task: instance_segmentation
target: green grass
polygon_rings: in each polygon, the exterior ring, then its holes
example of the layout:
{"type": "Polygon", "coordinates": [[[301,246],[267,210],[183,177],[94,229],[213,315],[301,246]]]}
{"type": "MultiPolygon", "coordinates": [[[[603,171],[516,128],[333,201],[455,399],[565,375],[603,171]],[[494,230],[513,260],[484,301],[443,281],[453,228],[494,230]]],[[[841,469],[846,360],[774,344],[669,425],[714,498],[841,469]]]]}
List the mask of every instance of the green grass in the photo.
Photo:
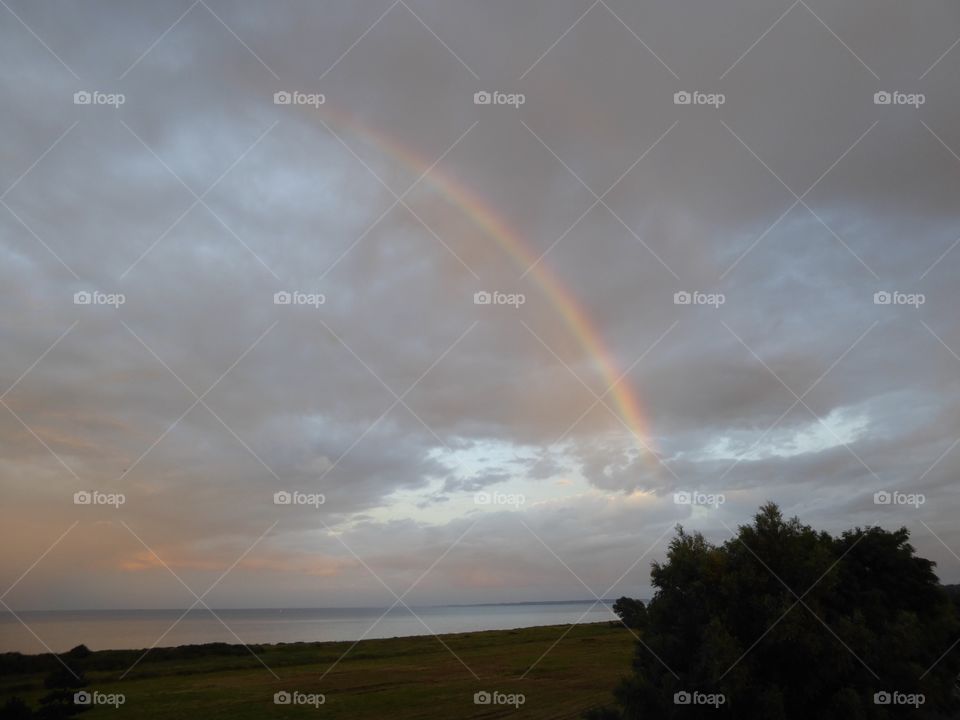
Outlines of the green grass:
{"type": "MultiPolygon", "coordinates": [[[[139,654],[128,651],[98,652],[71,665],[84,668],[92,690],[124,694],[127,702],[119,710],[99,706],[81,716],[88,719],[134,717],[148,720],[193,718],[243,720],[249,718],[370,718],[398,720],[518,717],[547,719],[578,718],[585,709],[608,703],[617,680],[629,672],[634,638],[622,625],[600,623],[575,626],[560,640],[569,626],[555,626],[408,638],[364,640],[348,651],[352,643],[307,643],[251,646],[279,681],[250,653],[237,654],[221,649],[189,658],[178,652],[149,654],[122,681],[118,678],[139,654]],[[326,702],[318,708],[273,704],[273,694],[280,690],[325,694],[326,702]],[[524,694],[523,706],[475,705],[472,696],[480,690],[524,694]],[[525,678],[520,677],[540,659],[525,678]]],[[[0,677],[0,698],[18,695],[35,707],[43,693],[43,673],[0,677]]]]}

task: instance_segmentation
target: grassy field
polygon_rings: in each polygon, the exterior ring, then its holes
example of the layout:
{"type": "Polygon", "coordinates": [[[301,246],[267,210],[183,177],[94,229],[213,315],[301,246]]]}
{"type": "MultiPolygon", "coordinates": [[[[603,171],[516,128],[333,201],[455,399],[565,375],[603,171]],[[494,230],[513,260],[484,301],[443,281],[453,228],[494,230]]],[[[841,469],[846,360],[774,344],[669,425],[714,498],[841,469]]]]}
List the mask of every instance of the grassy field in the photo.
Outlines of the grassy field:
{"type": "MultiPolygon", "coordinates": [[[[118,709],[101,706],[83,714],[85,719],[134,717],[146,720],[196,718],[211,720],[311,717],[392,720],[518,717],[544,719],[577,718],[585,709],[609,702],[617,680],[628,673],[634,638],[620,625],[599,623],[576,626],[551,649],[568,628],[561,626],[453,634],[433,637],[364,640],[345,654],[351,643],[306,643],[252,646],[264,665],[243,648],[224,647],[211,653],[197,651],[197,657],[184,657],[184,650],[150,652],[124,680],[117,679],[139,654],[127,651],[97,652],[81,660],[68,660],[71,667],[84,669],[91,690],[125,695],[125,704],[118,709]],[[274,704],[274,692],[322,693],[326,701],[318,707],[274,704]],[[477,691],[525,695],[522,706],[474,704],[477,691]],[[524,673],[543,655],[536,667],[523,679],[524,673]]],[[[7,674],[0,679],[0,696],[4,700],[15,693],[35,708],[44,691],[42,673],[34,674],[7,674]]]]}

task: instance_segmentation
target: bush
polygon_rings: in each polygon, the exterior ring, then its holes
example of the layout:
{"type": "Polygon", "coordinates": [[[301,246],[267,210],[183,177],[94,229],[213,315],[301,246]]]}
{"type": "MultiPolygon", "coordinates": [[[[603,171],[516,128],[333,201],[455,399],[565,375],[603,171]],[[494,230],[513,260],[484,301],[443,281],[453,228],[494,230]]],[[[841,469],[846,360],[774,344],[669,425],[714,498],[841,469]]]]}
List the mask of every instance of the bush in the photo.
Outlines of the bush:
{"type": "Polygon", "coordinates": [[[640,600],[624,597],[620,597],[612,606],[613,611],[620,619],[625,626],[632,629],[641,629],[645,625],[647,616],[645,604],[640,600]]]}

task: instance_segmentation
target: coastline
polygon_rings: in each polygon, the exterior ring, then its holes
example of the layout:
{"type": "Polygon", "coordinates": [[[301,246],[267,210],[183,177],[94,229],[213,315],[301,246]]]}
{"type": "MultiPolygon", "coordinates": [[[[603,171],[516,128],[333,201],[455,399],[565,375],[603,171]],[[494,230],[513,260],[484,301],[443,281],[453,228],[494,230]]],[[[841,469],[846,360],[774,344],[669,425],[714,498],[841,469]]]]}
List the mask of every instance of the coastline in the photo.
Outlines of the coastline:
{"type": "Polygon", "coordinates": [[[609,604],[579,601],[545,603],[377,608],[192,609],[154,610],[37,611],[0,614],[0,653],[13,651],[29,654],[67,651],[82,644],[92,650],[128,650],[155,646],[174,647],[215,643],[277,644],[303,641],[328,642],[498,630],[610,620],[615,618],[609,604]]]}

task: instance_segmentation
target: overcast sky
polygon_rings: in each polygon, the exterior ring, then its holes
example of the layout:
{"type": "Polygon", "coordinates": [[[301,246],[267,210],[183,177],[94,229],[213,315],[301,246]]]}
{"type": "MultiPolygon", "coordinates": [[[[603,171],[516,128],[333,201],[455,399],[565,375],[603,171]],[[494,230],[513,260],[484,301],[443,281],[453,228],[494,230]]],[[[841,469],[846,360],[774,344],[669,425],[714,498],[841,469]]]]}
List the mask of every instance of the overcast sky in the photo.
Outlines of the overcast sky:
{"type": "Polygon", "coordinates": [[[0,585],[12,609],[185,607],[195,600],[178,578],[215,607],[387,606],[414,584],[406,603],[526,601],[649,594],[649,562],[661,558],[676,523],[721,542],[767,499],[816,526],[836,532],[855,525],[907,526],[944,581],[959,581],[960,349],[957,278],[960,267],[960,7],[948,0],[827,2],[560,0],[460,0],[83,2],[7,0],[0,9],[0,488],[0,585]],[[276,504],[282,491],[322,495],[316,504],[276,504]],[[483,291],[514,302],[475,303],[483,291]],[[93,504],[75,504],[75,493],[95,492],[93,504]],[[123,505],[98,504],[122,493],[123,505]]]}

